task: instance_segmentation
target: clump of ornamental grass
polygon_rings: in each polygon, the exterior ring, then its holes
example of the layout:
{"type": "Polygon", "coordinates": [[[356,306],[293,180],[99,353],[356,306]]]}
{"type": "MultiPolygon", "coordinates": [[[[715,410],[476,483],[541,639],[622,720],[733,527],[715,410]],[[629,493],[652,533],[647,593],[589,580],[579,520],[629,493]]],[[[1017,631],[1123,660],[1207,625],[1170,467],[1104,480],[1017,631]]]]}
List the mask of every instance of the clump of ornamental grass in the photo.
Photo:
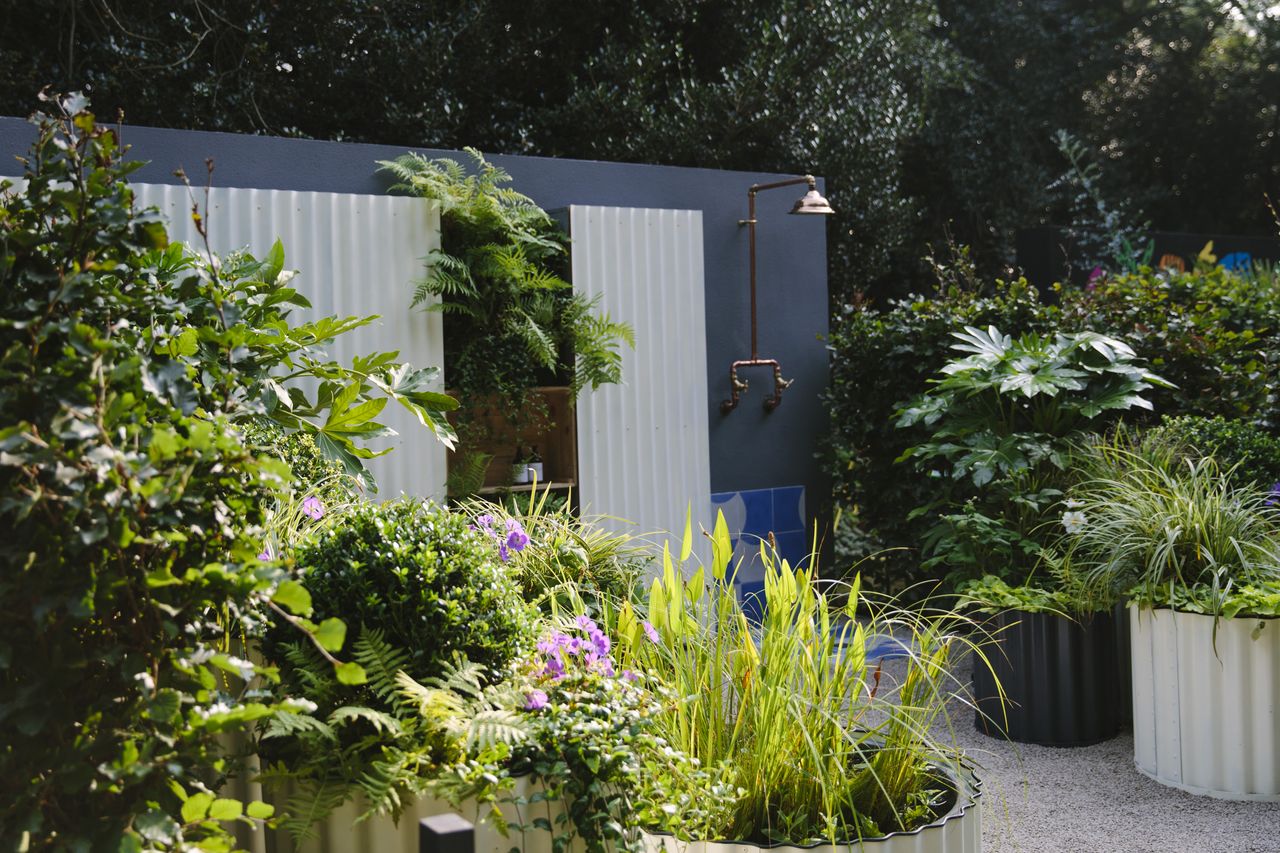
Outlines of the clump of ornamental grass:
{"type": "Polygon", "coordinates": [[[856,580],[839,590],[824,587],[812,570],[794,569],[763,546],[765,613],[759,625],[750,622],[734,594],[732,552],[723,516],[715,524],[709,577],[702,566],[683,572],[693,547],[687,526],[678,567],[666,548],[662,575],[653,581],[647,605],[623,607],[619,628],[622,661],[646,672],[674,695],[659,721],[664,738],[703,767],[723,769],[723,780],[737,795],[718,823],[703,828],[710,839],[847,843],[916,828],[939,817],[961,795],[941,771],[944,765],[965,780],[959,752],[930,733],[948,726],[946,703],[965,689],[951,674],[949,664],[963,648],[973,648],[970,622],[950,611],[901,611],[889,603],[872,604],[856,580]],[[881,660],[868,655],[875,641],[891,637],[905,656],[905,674],[896,688],[882,675],[881,660]],[[842,606],[830,604],[841,593],[842,606]]]}
{"type": "Polygon", "coordinates": [[[473,518],[490,518],[495,526],[502,527],[515,522],[527,533],[528,542],[518,558],[510,561],[510,574],[525,600],[548,616],[587,614],[600,620],[607,626],[614,625],[619,607],[632,597],[649,562],[644,549],[631,534],[608,531],[593,518],[576,516],[566,507],[554,508],[548,503],[549,489],[531,491],[527,504],[514,510],[479,499],[464,501],[462,511],[473,518]]]}
{"type": "Polygon", "coordinates": [[[1088,476],[1079,493],[1084,519],[1074,544],[1077,561],[1087,565],[1090,576],[1108,583],[1142,603],[1172,600],[1177,589],[1202,589],[1210,612],[1220,615],[1234,588],[1252,583],[1274,588],[1280,581],[1280,511],[1262,491],[1234,487],[1230,469],[1224,470],[1213,457],[1192,457],[1159,443],[1121,438],[1095,443],[1085,463],[1088,476]]]}

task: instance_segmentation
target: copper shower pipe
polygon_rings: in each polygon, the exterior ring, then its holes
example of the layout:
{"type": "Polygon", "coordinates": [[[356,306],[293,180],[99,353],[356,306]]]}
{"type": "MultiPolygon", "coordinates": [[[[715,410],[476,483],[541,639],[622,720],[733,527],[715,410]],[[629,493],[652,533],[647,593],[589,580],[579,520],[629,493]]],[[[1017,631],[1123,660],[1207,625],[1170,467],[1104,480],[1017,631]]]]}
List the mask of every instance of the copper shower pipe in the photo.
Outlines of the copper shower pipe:
{"type": "Polygon", "coordinates": [[[765,412],[772,412],[780,405],[782,394],[794,381],[783,379],[780,364],[776,359],[763,359],[759,357],[758,346],[756,235],[756,194],[761,191],[808,183],[809,189],[805,196],[797,201],[790,212],[794,214],[830,214],[834,212],[827,201],[816,191],[816,179],[810,175],[751,186],[748,191],[748,218],[738,221],[739,226],[747,225],[749,235],[749,259],[751,358],[732,361],[730,372],[731,396],[720,404],[722,414],[727,414],[735,409],[740,401],[741,394],[748,390],[749,382],[738,379],[738,369],[745,367],[768,366],[773,368],[774,393],[764,399],[765,412]]]}

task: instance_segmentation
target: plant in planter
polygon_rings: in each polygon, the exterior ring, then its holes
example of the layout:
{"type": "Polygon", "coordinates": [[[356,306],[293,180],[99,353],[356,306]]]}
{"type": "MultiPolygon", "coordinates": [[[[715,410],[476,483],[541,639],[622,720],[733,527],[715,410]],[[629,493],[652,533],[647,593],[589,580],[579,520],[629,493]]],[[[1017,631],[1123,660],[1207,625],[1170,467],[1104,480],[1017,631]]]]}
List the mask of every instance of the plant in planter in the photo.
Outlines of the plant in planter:
{"type": "MultiPolygon", "coordinates": [[[[619,621],[623,664],[647,672],[675,696],[658,718],[663,736],[704,768],[717,769],[731,794],[722,813],[699,827],[680,826],[659,816],[646,841],[653,848],[724,842],[738,846],[825,843],[893,850],[927,836],[958,845],[947,849],[977,849],[980,833],[977,784],[956,750],[932,740],[929,732],[958,688],[947,668],[954,650],[967,642],[957,632],[967,621],[949,612],[927,617],[869,607],[856,581],[844,593],[844,607],[833,607],[808,570],[796,571],[764,550],[766,608],[762,625],[753,627],[734,594],[728,529],[721,515],[712,534],[713,556],[708,572],[701,566],[684,575],[666,551],[662,574],[652,584],[647,607],[625,607],[619,621]],[[897,685],[867,653],[871,636],[896,636],[910,652],[897,685]]],[[[692,538],[687,531],[681,549],[681,568],[691,555],[692,538]]]]}
{"type": "Polygon", "coordinates": [[[429,159],[413,152],[379,164],[399,181],[394,187],[439,202],[443,248],[428,255],[429,274],[416,288],[413,305],[439,297],[432,309],[445,312],[445,359],[451,386],[467,404],[457,417],[461,444],[451,491],[479,487],[496,447],[512,445],[527,428],[547,418],[546,407],[534,391],[539,385],[566,384],[571,402],[584,389],[621,381],[621,345],[635,346],[632,328],[595,311],[595,303],[574,293],[564,274],[567,240],[549,216],[529,198],[506,186],[511,177],[473,149],[467,149],[474,162],[473,174],[453,159],[429,159]],[[494,420],[485,416],[485,407],[494,409],[509,432],[496,434],[494,420]]]}
{"type": "Polygon", "coordinates": [[[1166,383],[1148,370],[1123,341],[1095,333],[1007,336],[992,327],[985,331],[970,327],[955,334],[959,356],[946,365],[932,389],[899,412],[899,427],[922,425],[930,430],[929,440],[908,449],[902,457],[933,473],[942,488],[934,501],[916,512],[938,512],[938,520],[925,539],[926,566],[949,570],[948,581],[969,581],[967,601],[991,612],[995,678],[975,675],[976,723],[980,730],[998,732],[1018,740],[1062,746],[1094,742],[1114,734],[1118,724],[1116,693],[1124,691],[1115,669],[1116,651],[1110,611],[1115,601],[1077,582],[1068,555],[1055,557],[1049,549],[1080,511],[1063,498],[1073,479],[1070,462],[1073,446],[1085,432],[1133,408],[1152,408],[1143,392],[1166,383]],[[1003,715],[1005,698],[1013,711],[1003,715]]]}
{"type": "Polygon", "coordinates": [[[1078,534],[1077,559],[1099,579],[1128,594],[1131,617],[1135,758],[1138,770],[1164,784],[1216,797],[1280,801],[1280,710],[1274,698],[1280,691],[1280,620],[1275,619],[1275,601],[1280,589],[1280,513],[1258,489],[1237,489],[1212,458],[1189,459],[1180,454],[1158,456],[1113,444],[1096,446],[1092,475],[1081,493],[1088,522],[1078,534]]]}
{"type": "Polygon", "coordinates": [[[351,685],[318,677],[315,650],[292,641],[283,624],[268,633],[263,649],[267,659],[279,666],[282,684],[316,704],[313,713],[289,715],[265,731],[260,751],[270,765],[264,777],[282,791],[286,782],[296,792],[290,801],[291,829],[302,835],[344,802],[362,793],[366,814],[398,813],[404,801],[421,793],[432,770],[456,758],[425,734],[415,706],[406,709],[398,674],[425,683],[445,677],[460,655],[487,685],[503,679],[518,656],[531,646],[535,628],[532,615],[508,575],[499,550],[523,546],[519,541],[498,543],[465,516],[417,499],[404,498],[379,505],[367,503],[352,508],[340,522],[321,530],[297,550],[296,561],[303,573],[302,584],[316,618],[338,618],[350,627],[353,657],[369,677],[366,684],[351,685]]]}

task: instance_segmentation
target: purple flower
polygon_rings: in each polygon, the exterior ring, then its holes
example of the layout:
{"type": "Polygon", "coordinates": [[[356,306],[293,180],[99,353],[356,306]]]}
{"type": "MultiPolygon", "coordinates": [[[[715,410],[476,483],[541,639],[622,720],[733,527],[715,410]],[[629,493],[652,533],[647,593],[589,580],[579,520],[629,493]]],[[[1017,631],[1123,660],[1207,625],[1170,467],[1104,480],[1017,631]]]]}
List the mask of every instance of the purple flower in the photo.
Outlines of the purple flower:
{"type": "Polygon", "coordinates": [[[583,649],[582,641],[578,638],[570,638],[566,646],[567,651],[572,655],[575,656],[579,655],[583,649]]]}
{"type": "Polygon", "coordinates": [[[506,543],[499,543],[499,555],[502,562],[508,562],[510,558],[510,554],[506,543]]]}
{"type": "Polygon", "coordinates": [[[588,632],[595,632],[599,630],[597,624],[591,619],[584,615],[580,615],[574,620],[577,627],[588,632]]]}
{"type": "Polygon", "coordinates": [[[590,633],[590,639],[596,653],[602,657],[608,656],[611,646],[610,638],[602,632],[597,630],[590,633]]]}
{"type": "Polygon", "coordinates": [[[549,701],[547,695],[544,691],[535,689],[526,694],[525,708],[528,710],[539,710],[546,707],[549,701]]]}
{"type": "Polygon", "coordinates": [[[309,496],[302,502],[302,512],[314,520],[318,520],[324,516],[325,509],[321,501],[316,496],[309,496]]]}
{"type": "Polygon", "coordinates": [[[607,658],[603,658],[599,662],[598,670],[607,677],[612,677],[616,674],[611,660],[607,658]]]}
{"type": "Polygon", "coordinates": [[[257,555],[257,559],[264,561],[269,561],[274,559],[270,546],[266,545],[261,552],[257,555]]]}
{"type": "Polygon", "coordinates": [[[1270,506],[1276,505],[1280,500],[1280,483],[1274,483],[1268,493],[1268,497],[1264,502],[1265,505],[1270,506]]]}
{"type": "Polygon", "coordinates": [[[659,643],[659,636],[656,630],[650,622],[646,620],[642,624],[644,632],[649,641],[656,645],[659,643]]]}
{"type": "Polygon", "coordinates": [[[548,675],[555,679],[563,678],[565,674],[565,670],[563,661],[557,652],[552,654],[547,657],[547,661],[542,674],[548,675]]]}
{"type": "Polygon", "coordinates": [[[516,530],[509,533],[505,542],[505,546],[511,550],[518,552],[523,551],[529,542],[529,537],[525,534],[523,530],[516,530]]]}
{"type": "Polygon", "coordinates": [[[621,678],[625,681],[632,683],[638,680],[639,676],[633,671],[629,669],[624,669],[621,674],[621,678]]]}
{"type": "Polygon", "coordinates": [[[482,514],[484,515],[477,516],[475,520],[478,525],[483,528],[488,529],[491,527],[493,520],[493,516],[489,514],[482,514]]]}
{"type": "Polygon", "coordinates": [[[543,654],[550,654],[556,647],[555,643],[549,639],[539,640],[536,646],[537,651],[543,654]]]}

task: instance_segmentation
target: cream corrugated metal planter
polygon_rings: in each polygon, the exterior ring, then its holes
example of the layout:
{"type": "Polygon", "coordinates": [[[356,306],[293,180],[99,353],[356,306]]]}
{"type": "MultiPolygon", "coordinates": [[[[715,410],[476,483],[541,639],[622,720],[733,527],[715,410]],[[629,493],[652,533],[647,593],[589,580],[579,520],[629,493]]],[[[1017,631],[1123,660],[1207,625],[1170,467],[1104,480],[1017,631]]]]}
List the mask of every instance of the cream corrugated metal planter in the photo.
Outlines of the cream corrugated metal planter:
{"type": "Polygon", "coordinates": [[[685,842],[668,835],[644,833],[646,853],[858,853],[863,850],[869,853],[980,853],[982,845],[981,783],[973,772],[967,769],[955,803],[946,815],[911,832],[895,832],[880,838],[867,839],[859,844],[838,845],[818,844],[805,846],[786,844],[766,846],[738,841],[701,841],[685,842]]]}
{"type": "Polygon", "coordinates": [[[1138,770],[1158,782],[1192,793],[1227,799],[1280,802],[1280,619],[1239,617],[1219,620],[1215,636],[1213,616],[1132,606],[1131,611],[1135,763],[1138,770]]]}
{"type": "MultiPolygon", "coordinates": [[[[315,837],[295,844],[289,834],[281,830],[267,833],[251,849],[274,853],[419,853],[418,823],[421,819],[450,812],[457,813],[475,825],[475,853],[507,853],[514,847],[526,853],[552,853],[552,834],[536,828],[523,832],[513,827],[505,837],[490,823],[483,819],[485,814],[475,802],[464,802],[456,809],[446,802],[425,796],[407,804],[398,822],[387,816],[375,816],[361,822],[356,822],[363,810],[362,804],[349,801],[317,825],[315,837]]],[[[564,809],[560,802],[541,802],[520,807],[521,815],[512,803],[500,803],[499,808],[508,823],[531,823],[534,818],[545,818],[553,827],[564,809]]],[[[539,787],[528,777],[516,778],[512,796],[527,798],[539,787]]],[[[570,853],[580,853],[583,846],[579,838],[570,846],[570,853]]]]}

